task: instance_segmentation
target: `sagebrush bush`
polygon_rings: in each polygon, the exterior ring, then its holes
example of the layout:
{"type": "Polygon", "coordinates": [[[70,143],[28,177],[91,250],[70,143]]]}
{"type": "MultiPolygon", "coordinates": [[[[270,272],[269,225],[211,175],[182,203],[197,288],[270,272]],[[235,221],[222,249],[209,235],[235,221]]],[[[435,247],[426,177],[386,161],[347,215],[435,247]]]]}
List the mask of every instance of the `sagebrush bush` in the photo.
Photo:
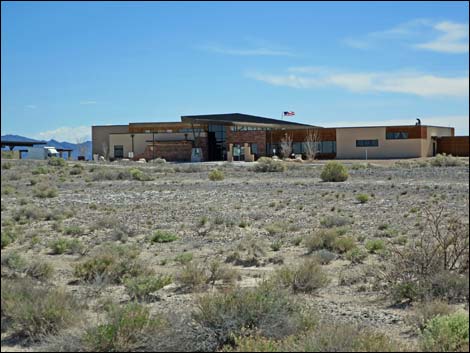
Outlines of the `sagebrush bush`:
{"type": "Polygon", "coordinates": [[[262,335],[242,336],[236,337],[234,347],[230,346],[225,346],[223,351],[234,352],[391,352],[410,351],[409,348],[393,340],[384,334],[375,330],[361,326],[347,323],[327,322],[321,322],[312,329],[305,333],[290,336],[284,339],[276,340],[264,337],[262,335]]]}
{"type": "Polygon", "coordinates": [[[14,228],[7,227],[9,228],[2,229],[1,236],[1,249],[5,248],[6,247],[12,243],[17,239],[17,235],[13,229],[14,228]]]}
{"type": "Polygon", "coordinates": [[[143,262],[138,259],[139,251],[135,248],[128,247],[124,245],[105,244],[95,250],[94,254],[90,256],[85,260],[79,263],[75,267],[75,276],[86,282],[93,282],[97,280],[118,284],[120,284],[128,277],[134,277],[151,274],[150,270],[143,262]]]}
{"type": "Polygon", "coordinates": [[[145,173],[139,169],[135,168],[131,168],[133,169],[130,169],[129,173],[133,179],[141,181],[150,181],[154,179],[149,175],[145,173]]]}
{"type": "Polygon", "coordinates": [[[233,341],[233,337],[239,335],[243,332],[258,332],[267,337],[281,338],[300,331],[312,323],[311,315],[304,314],[302,309],[287,292],[271,284],[265,282],[255,289],[239,288],[223,293],[206,295],[198,298],[196,302],[197,311],[193,312],[193,318],[201,325],[211,330],[216,337],[220,346],[233,341]],[[310,316],[311,321],[307,320],[310,316]]]}
{"type": "Polygon", "coordinates": [[[430,159],[430,162],[431,166],[444,167],[448,167],[459,166],[463,164],[461,160],[460,160],[456,157],[451,156],[453,155],[447,155],[444,153],[442,154],[438,154],[434,157],[430,159]]]}
{"type": "Polygon", "coordinates": [[[334,250],[334,245],[337,240],[339,236],[337,229],[328,229],[324,230],[322,229],[308,236],[304,240],[304,245],[308,248],[308,253],[312,253],[314,251],[324,249],[330,250],[334,250]]]}
{"type": "Polygon", "coordinates": [[[340,227],[351,224],[352,222],[351,220],[345,217],[337,215],[328,215],[321,219],[320,224],[324,227],[329,228],[336,227],[340,227]]]}
{"type": "Polygon", "coordinates": [[[411,325],[415,327],[420,331],[423,331],[429,321],[434,318],[438,316],[444,316],[452,313],[456,310],[446,302],[439,300],[424,301],[413,306],[413,313],[407,317],[406,322],[411,325]]]}
{"type": "Polygon", "coordinates": [[[351,249],[345,255],[347,260],[351,261],[351,263],[355,264],[359,264],[363,262],[367,257],[367,253],[365,251],[358,247],[355,247],[351,249]]]}
{"type": "Polygon", "coordinates": [[[300,292],[307,293],[314,292],[321,288],[325,287],[329,283],[329,279],[322,269],[320,264],[314,259],[309,259],[294,267],[285,266],[277,270],[274,274],[271,280],[282,287],[291,289],[295,293],[300,292]]]}
{"type": "Polygon", "coordinates": [[[209,172],[208,176],[211,181],[219,181],[224,180],[225,177],[223,171],[216,169],[215,169],[210,172],[209,172]]]}
{"type": "Polygon", "coordinates": [[[207,263],[199,262],[188,262],[179,273],[177,277],[178,280],[184,288],[194,291],[203,289],[210,284],[214,285],[218,281],[222,281],[223,284],[228,285],[232,285],[238,277],[238,272],[225,266],[217,260],[213,260],[207,263]]]}
{"type": "Polygon", "coordinates": [[[34,259],[36,260],[33,260],[26,266],[25,273],[31,277],[41,281],[46,281],[51,279],[54,273],[54,268],[49,262],[45,262],[45,261],[34,259]]]}
{"type": "Polygon", "coordinates": [[[266,254],[265,248],[263,243],[255,238],[251,237],[246,237],[248,238],[242,241],[230,252],[225,261],[232,264],[246,267],[255,266],[260,266],[262,262],[262,259],[266,254]]]}
{"type": "Polygon", "coordinates": [[[151,294],[157,291],[172,282],[171,276],[161,275],[158,276],[154,275],[143,275],[136,277],[128,278],[124,280],[124,284],[129,295],[131,299],[144,300],[148,300],[151,294]]]}
{"type": "Polygon", "coordinates": [[[65,254],[63,253],[71,254],[75,254],[79,253],[83,250],[83,246],[79,239],[75,239],[63,238],[59,238],[57,239],[52,241],[49,245],[53,254],[65,254]]]}
{"type": "Polygon", "coordinates": [[[342,182],[347,180],[349,175],[347,169],[344,165],[339,162],[335,161],[329,161],[323,168],[320,176],[323,181],[328,182],[342,182]]]}
{"type": "Polygon", "coordinates": [[[55,157],[51,157],[48,161],[48,165],[60,167],[62,167],[66,166],[66,162],[63,158],[55,157]]]}
{"type": "Polygon", "coordinates": [[[365,203],[369,200],[369,196],[366,194],[358,194],[357,196],[356,194],[356,199],[359,203],[363,204],[365,203]]]}
{"type": "Polygon", "coordinates": [[[154,234],[150,237],[151,242],[158,243],[163,243],[172,242],[178,240],[178,237],[174,234],[167,231],[159,230],[158,230],[154,232],[154,234]]]}
{"type": "Polygon", "coordinates": [[[33,194],[35,197],[42,198],[52,198],[57,197],[58,193],[57,189],[53,186],[52,186],[47,183],[41,183],[43,184],[38,184],[33,190],[33,194]]]}
{"type": "Polygon", "coordinates": [[[423,333],[423,337],[421,347],[423,351],[444,352],[468,352],[469,348],[469,317],[468,312],[459,312],[445,316],[438,316],[432,319],[427,323],[423,333]]]}
{"type": "Polygon", "coordinates": [[[113,305],[107,308],[107,318],[105,323],[96,327],[93,327],[87,330],[83,338],[84,346],[86,351],[107,352],[127,352],[140,351],[146,347],[148,351],[147,342],[160,331],[165,322],[160,318],[155,318],[150,315],[149,309],[139,304],[133,303],[121,307],[113,305]]]}
{"type": "Polygon", "coordinates": [[[342,254],[347,252],[355,248],[356,246],[356,242],[353,236],[343,236],[336,239],[333,244],[333,250],[338,253],[342,254]]]}
{"type": "Polygon", "coordinates": [[[322,250],[315,251],[313,254],[314,259],[318,261],[320,264],[325,265],[329,264],[329,263],[337,258],[336,254],[332,252],[325,249],[320,249],[322,250]]]}
{"type": "Polygon", "coordinates": [[[379,239],[375,239],[371,240],[368,240],[365,244],[365,248],[371,253],[377,253],[385,249],[385,243],[383,240],[379,239]]]}
{"type": "Polygon", "coordinates": [[[25,336],[31,339],[36,339],[43,335],[54,334],[63,329],[77,322],[80,316],[80,306],[72,296],[61,289],[51,287],[37,286],[29,279],[25,279],[14,281],[1,279],[1,302],[2,324],[5,318],[10,322],[9,325],[15,334],[21,336],[25,336]]]}
{"type": "Polygon", "coordinates": [[[267,157],[262,157],[257,160],[257,164],[254,166],[253,170],[256,172],[282,172],[286,171],[286,166],[284,162],[267,157]]]}

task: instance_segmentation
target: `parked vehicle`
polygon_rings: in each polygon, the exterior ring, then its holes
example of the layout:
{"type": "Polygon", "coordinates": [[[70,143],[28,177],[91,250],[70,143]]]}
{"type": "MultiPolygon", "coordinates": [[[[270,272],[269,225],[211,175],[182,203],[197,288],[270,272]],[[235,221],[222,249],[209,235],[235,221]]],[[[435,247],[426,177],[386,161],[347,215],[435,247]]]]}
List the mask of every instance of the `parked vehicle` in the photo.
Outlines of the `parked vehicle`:
{"type": "Polygon", "coordinates": [[[55,148],[55,147],[46,146],[42,146],[40,147],[29,147],[27,150],[27,154],[22,158],[25,159],[37,159],[35,160],[47,159],[53,157],[59,157],[59,154],[55,148]]]}

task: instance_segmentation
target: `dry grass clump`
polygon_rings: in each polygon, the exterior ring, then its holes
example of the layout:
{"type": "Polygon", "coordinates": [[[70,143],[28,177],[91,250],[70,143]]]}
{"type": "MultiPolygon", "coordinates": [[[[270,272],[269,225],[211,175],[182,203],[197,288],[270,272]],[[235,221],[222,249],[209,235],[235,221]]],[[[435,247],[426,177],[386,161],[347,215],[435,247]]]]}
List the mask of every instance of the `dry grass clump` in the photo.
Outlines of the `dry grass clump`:
{"type": "Polygon", "coordinates": [[[442,154],[437,154],[435,157],[431,158],[429,162],[431,166],[438,167],[448,167],[461,166],[463,163],[460,159],[451,155],[447,155],[444,153],[442,154]]]}
{"type": "Polygon", "coordinates": [[[42,198],[53,198],[57,196],[58,194],[58,190],[53,186],[48,183],[44,182],[45,183],[38,184],[33,190],[33,194],[35,197],[42,198]]]}
{"type": "Polygon", "coordinates": [[[51,248],[52,254],[74,254],[81,253],[83,250],[83,245],[80,241],[79,239],[73,239],[62,237],[61,237],[50,242],[49,247],[51,248]]]}
{"type": "Polygon", "coordinates": [[[25,337],[31,339],[37,339],[43,335],[54,334],[61,330],[74,324],[79,320],[80,306],[72,296],[61,289],[48,286],[37,285],[31,280],[26,278],[24,279],[15,281],[2,279],[1,288],[1,301],[2,331],[7,328],[13,330],[15,335],[25,337]],[[6,323],[6,328],[2,323],[6,323]]]}
{"type": "Polygon", "coordinates": [[[127,278],[124,280],[124,284],[129,295],[132,300],[147,300],[151,299],[151,294],[166,286],[167,285],[172,283],[172,279],[171,276],[161,275],[157,276],[153,275],[142,275],[137,277],[127,278]]]}

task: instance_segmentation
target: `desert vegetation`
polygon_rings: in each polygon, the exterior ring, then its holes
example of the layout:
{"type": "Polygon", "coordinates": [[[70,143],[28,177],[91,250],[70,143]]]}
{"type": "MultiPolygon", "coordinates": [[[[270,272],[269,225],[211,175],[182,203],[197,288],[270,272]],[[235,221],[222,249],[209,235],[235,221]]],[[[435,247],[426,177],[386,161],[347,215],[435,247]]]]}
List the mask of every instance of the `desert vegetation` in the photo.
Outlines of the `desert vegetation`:
{"type": "Polygon", "coordinates": [[[1,248],[1,293],[2,351],[404,351],[468,351],[469,257],[469,159],[441,155],[427,159],[399,161],[292,162],[262,157],[257,163],[180,164],[161,162],[143,164],[131,162],[98,163],[57,160],[41,161],[2,159],[1,248]]]}

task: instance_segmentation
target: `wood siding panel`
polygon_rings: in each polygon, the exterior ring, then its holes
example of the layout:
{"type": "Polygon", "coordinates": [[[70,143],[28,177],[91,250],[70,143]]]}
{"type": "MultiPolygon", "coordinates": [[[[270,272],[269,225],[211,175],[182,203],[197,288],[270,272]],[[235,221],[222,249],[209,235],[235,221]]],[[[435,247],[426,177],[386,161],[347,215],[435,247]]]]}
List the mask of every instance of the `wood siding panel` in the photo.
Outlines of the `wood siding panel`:
{"type": "Polygon", "coordinates": [[[408,134],[408,138],[411,139],[423,139],[427,138],[427,130],[426,126],[421,126],[417,125],[419,126],[398,126],[386,127],[386,133],[393,132],[407,132],[408,134]]]}
{"type": "MultiPolygon", "coordinates": [[[[287,134],[291,135],[293,139],[293,142],[304,142],[307,135],[308,135],[309,131],[313,131],[315,129],[290,129],[288,130],[275,130],[266,132],[267,140],[268,143],[279,143],[283,137],[287,134]]],[[[336,141],[336,128],[318,128],[320,135],[320,141],[336,141]]]]}
{"type": "Polygon", "coordinates": [[[451,154],[454,156],[469,156],[469,136],[447,136],[445,137],[441,137],[437,138],[437,153],[441,153],[451,154]]]}

